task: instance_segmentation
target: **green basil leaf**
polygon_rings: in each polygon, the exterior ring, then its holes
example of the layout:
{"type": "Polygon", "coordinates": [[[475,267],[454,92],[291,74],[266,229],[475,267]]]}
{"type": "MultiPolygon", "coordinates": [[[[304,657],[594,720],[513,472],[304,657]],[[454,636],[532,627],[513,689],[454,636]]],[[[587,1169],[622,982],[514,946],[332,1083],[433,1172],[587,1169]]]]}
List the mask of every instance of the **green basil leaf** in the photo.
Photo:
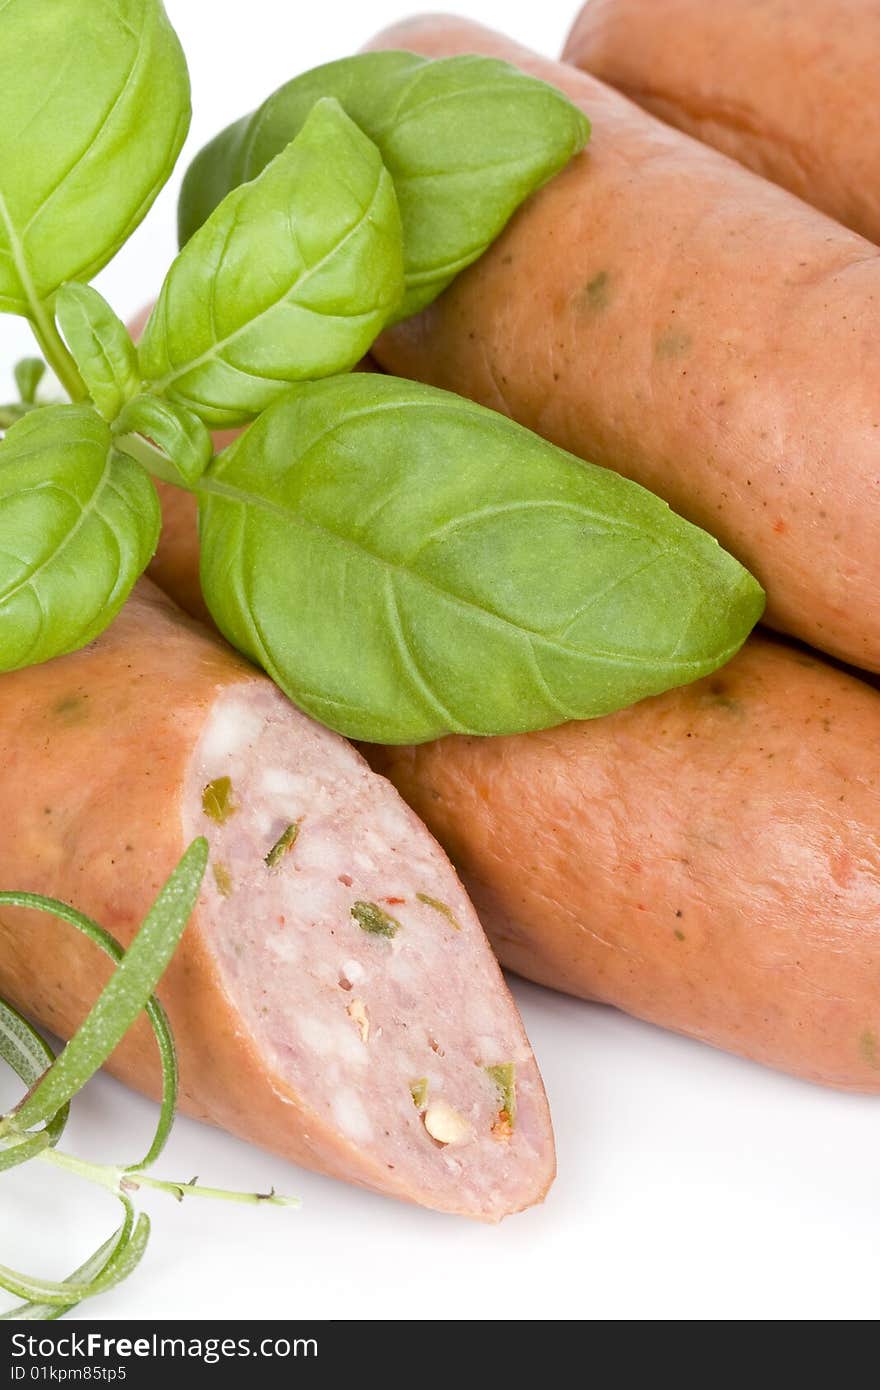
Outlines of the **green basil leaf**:
{"type": "Polygon", "coordinates": [[[154,395],[141,394],[129,401],[121,411],[115,423],[114,432],[118,438],[130,433],[143,435],[161,450],[167,461],[167,466],[151,465],[151,470],[168,481],[187,487],[196,482],[208,465],[213,455],[213,444],[209,431],[194,413],[183,406],[154,395]]]}
{"type": "Polygon", "coordinates": [[[677,516],[660,499],[608,470],[580,462],[510,420],[451,394],[389,377],[356,374],[293,388],[215,460],[200,484],[203,589],[215,620],[232,642],[259,663],[300,707],[347,736],[378,742],[419,742],[452,731],[494,735],[600,715],[705,675],[733,655],[763,611],[763,592],[749,574],[708,535],[677,516]]]}
{"type": "Polygon", "coordinates": [[[590,127],[586,118],[561,91],[499,60],[471,55],[432,60],[404,52],[365,53],[319,67],[282,86],[256,112],[227,129],[200,152],[186,173],[178,207],[181,245],[189,239],[228,190],[253,177],[297,134],[316,99],[333,95],[376,145],[395,183],[403,223],[407,295],[396,317],[403,318],[427,304],[493,242],[520,203],[564,166],[586,144],[590,127]]]}
{"type": "MultiPolygon", "coordinates": [[[[126,1167],[137,1169],[148,1168],[160,1154],[167,1140],[174,1118],[178,1089],[178,1070],[175,1046],[165,1011],[154,994],[143,1007],[153,1030],[158,1049],[163,1080],[161,1106],[154,1137],[144,1158],[126,1167]]],[[[117,965],[123,960],[124,952],[119,942],[108,932],[84,914],[59,900],[28,892],[5,890],[0,892],[0,905],[30,909],[59,919],[74,927],[99,947],[117,965]]],[[[55,1060],[55,1056],[41,1037],[17,1014],[20,1023],[33,1034],[36,1047],[42,1050],[46,1065],[30,1078],[22,1077],[30,1086],[55,1060]]],[[[52,1142],[56,1143],[67,1117],[68,1109],[66,1104],[46,1127],[54,1136],[52,1142]]],[[[4,1007],[7,1014],[16,1014],[7,1003],[4,1007]]]]}
{"type": "Polygon", "coordinates": [[[393,186],[377,150],[333,100],[319,101],[297,137],[251,182],[231,192],[174,261],[140,343],[141,369],[156,390],[184,404],[213,426],[232,425],[253,417],[284,391],[289,382],[349,370],[367,350],[400,301],[403,291],[401,229],[393,186]]]}
{"type": "Polygon", "coordinates": [[[52,0],[38,4],[9,0],[0,7],[0,310],[44,320],[47,303],[65,280],[88,279],[111,258],[143,217],[173,168],[189,124],[189,85],[184,56],[159,0],[52,0]]]}
{"type": "Polygon", "coordinates": [[[154,552],[161,524],[155,488],[142,468],[113,449],[109,427],[89,405],[59,405],[37,410],[13,424],[0,445],[0,671],[35,664],[85,645],[110,623],[154,552]]]}
{"type": "Polygon", "coordinates": [[[7,431],[16,422],[37,408],[35,405],[19,402],[14,402],[0,406],[0,431],[7,431]]]}
{"type": "Polygon", "coordinates": [[[19,1128],[29,1128],[50,1118],[102,1066],[147,1003],[174,952],[197,900],[208,857],[208,842],[201,837],[193,841],[159,893],[143,923],[82,1025],[14,1114],[19,1128]]]}
{"type": "Polygon", "coordinates": [[[91,287],[74,282],[61,286],[56,299],[56,316],[63,335],[96,408],[106,420],[113,422],[126,401],[138,391],[140,383],[136,349],[124,325],[101,295],[91,287]]]}
{"type": "Polygon", "coordinates": [[[45,373],[46,365],[42,358],[26,357],[16,363],[14,369],[14,377],[20,396],[21,402],[25,405],[31,405],[35,403],[36,391],[45,373]]]}

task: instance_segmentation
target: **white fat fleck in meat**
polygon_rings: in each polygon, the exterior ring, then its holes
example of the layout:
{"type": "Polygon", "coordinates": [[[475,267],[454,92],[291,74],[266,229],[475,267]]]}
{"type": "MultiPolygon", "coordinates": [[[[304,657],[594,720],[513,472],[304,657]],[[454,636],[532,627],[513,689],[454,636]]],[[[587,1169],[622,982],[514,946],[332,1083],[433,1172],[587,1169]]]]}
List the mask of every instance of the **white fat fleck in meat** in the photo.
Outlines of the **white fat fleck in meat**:
{"type": "MultiPolygon", "coordinates": [[[[496,1019],[496,1013],[492,1006],[491,1001],[478,994],[472,993],[469,997],[467,1005],[467,1017],[469,1030],[474,1040],[492,1035],[496,1019]]],[[[508,1037],[501,1046],[504,1053],[509,1056],[510,1041],[508,1037]]]]}
{"type": "Polygon", "coordinates": [[[217,768],[208,779],[228,773],[226,765],[230,758],[257,741],[263,731],[264,721],[243,699],[232,699],[216,706],[203,738],[200,755],[209,768],[216,764],[217,768]]]}
{"type": "Polygon", "coordinates": [[[379,809],[376,821],[376,830],[379,837],[386,843],[404,843],[410,838],[412,831],[412,814],[402,802],[388,802],[379,809]]]}
{"type": "Polygon", "coordinates": [[[359,1143],[366,1143],[373,1138],[373,1127],[362,1102],[357,1093],[352,1088],[340,1087],[332,1101],[333,1114],[341,1130],[350,1138],[359,1143]]]}
{"type": "Polygon", "coordinates": [[[314,798],[314,789],[307,778],[280,767],[268,767],[261,773],[260,790],[274,802],[276,798],[293,807],[306,798],[314,798]]]}
{"type": "Polygon", "coordinates": [[[362,964],[355,959],[351,958],[344,961],[340,973],[343,978],[353,985],[358,983],[366,977],[366,972],[362,964]]]}
{"type": "Polygon", "coordinates": [[[474,1042],[477,1055],[484,1065],[496,1065],[512,1059],[505,1054],[503,1046],[494,1036],[488,1035],[475,1036],[474,1042]]]}
{"type": "Polygon", "coordinates": [[[324,1059],[337,1058],[360,1068],[367,1064],[367,1055],[357,1033],[353,1028],[344,1006],[340,1000],[338,1017],[331,1016],[322,1018],[301,1014],[297,1015],[294,1025],[301,1039],[315,1055],[324,1059]]]}
{"type": "Polygon", "coordinates": [[[296,935],[291,932],[273,935],[266,943],[266,951],[279,962],[283,962],[289,965],[302,957],[302,944],[296,935]]]}
{"type": "MultiPolygon", "coordinates": [[[[389,842],[383,839],[372,826],[366,827],[360,843],[368,858],[387,855],[389,848],[389,842]]],[[[391,847],[393,848],[393,841],[391,847]]]]}
{"type": "Polygon", "coordinates": [[[406,951],[404,943],[398,944],[399,937],[394,942],[395,949],[391,951],[386,968],[387,975],[399,984],[411,987],[419,982],[422,978],[418,963],[406,951]]]}
{"type": "Polygon", "coordinates": [[[340,875],[350,873],[352,866],[352,850],[350,845],[321,833],[309,833],[314,817],[310,815],[303,827],[296,853],[296,865],[299,872],[316,871],[321,880],[332,884],[340,875]]]}
{"type": "Polygon", "coordinates": [[[283,881],[277,885],[292,920],[297,917],[315,924],[337,920],[339,907],[339,887],[333,878],[328,878],[320,874],[312,874],[302,871],[295,862],[297,851],[297,846],[291,851],[290,864],[276,870],[279,877],[284,876],[283,881]]]}
{"type": "Polygon", "coordinates": [[[200,919],[225,988],[282,1091],[298,1094],[316,1119],[352,1144],[367,1149],[379,1169],[402,1174],[408,1182],[455,1192],[466,1182],[490,1204],[547,1143],[541,1087],[521,1026],[464,892],[443,853],[385,780],[372,774],[350,745],[298,712],[266,681],[238,685],[217,700],[187,774],[183,831],[187,840],[206,834],[214,864],[224,866],[225,895],[209,875],[200,919]],[[518,1124],[510,1141],[502,1145],[492,1135],[498,1100],[482,1066],[517,1061],[518,1124]],[[208,781],[229,775],[235,812],[219,825],[204,814],[200,797],[208,781]],[[432,1138],[410,1092],[419,1079],[428,1077],[433,1127],[456,1143],[455,1165],[444,1160],[444,1141],[432,1138]],[[351,912],[356,903],[370,904],[399,924],[391,937],[366,930],[351,912]],[[266,867],[265,856],[291,822],[300,825],[296,840],[274,866],[266,867]],[[419,893],[446,903],[462,926],[460,932],[419,893]]]}
{"type": "Polygon", "coordinates": [[[254,816],[254,828],[259,838],[260,842],[266,846],[267,853],[285,826],[279,826],[279,817],[267,807],[262,807],[254,816]]]}

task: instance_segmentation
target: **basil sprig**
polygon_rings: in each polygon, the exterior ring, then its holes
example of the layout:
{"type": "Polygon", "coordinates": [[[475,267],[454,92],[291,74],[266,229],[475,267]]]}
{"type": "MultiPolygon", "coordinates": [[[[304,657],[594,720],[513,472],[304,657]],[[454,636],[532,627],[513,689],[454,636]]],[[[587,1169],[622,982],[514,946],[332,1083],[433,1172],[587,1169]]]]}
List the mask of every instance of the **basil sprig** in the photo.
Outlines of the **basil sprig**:
{"type": "Polygon", "coordinates": [[[315,104],[298,134],[256,178],[228,195],[173,263],[140,345],[141,370],[153,389],[181,402],[214,427],[232,425],[251,419],[281,394],[289,381],[347,371],[363,356],[401,300],[404,286],[400,219],[393,185],[376,147],[332,99],[315,104]]]}
{"type": "Polygon", "coordinates": [[[711,540],[636,486],[553,448],[503,417],[425,387],[349,372],[385,325],[427,303],[486,248],[524,199],[584,147],[589,122],[562,92],[497,60],[471,55],[433,61],[408,53],[371,53],[327,65],[290,82],[200,154],[186,177],[179,211],[185,244],[170,268],[138,349],[105,299],[83,281],[117,249],[169,174],[189,117],[185,61],[159,0],[54,0],[48,5],[0,4],[0,309],[24,314],[72,404],[44,405],[37,397],[41,360],[20,365],[19,399],[0,412],[0,672],[45,660],[87,643],[113,618],[156,548],[160,524],[154,477],[199,496],[206,598],[219,626],[305,709],[342,733],[385,742],[423,740],[454,730],[496,735],[597,715],[706,674],[734,653],[759,615],[764,599],[755,581],[711,540]],[[248,433],[215,460],[208,428],[248,423],[248,433]]]}
{"type": "Polygon", "coordinates": [[[266,1194],[234,1192],[154,1178],[145,1171],[161,1154],[173,1123],[178,1087],[177,1058],[167,1017],[154,992],[196,904],[208,858],[208,843],[201,837],[190,845],[160,892],[126,952],[106,930],[66,903],[34,893],[0,891],[0,907],[35,910],[70,924],[94,942],[117,966],[82,1025],[57,1057],[42,1036],[7,1002],[0,999],[0,1057],[29,1088],[19,1105],[0,1118],[0,1171],[34,1158],[94,1182],[111,1192],[124,1209],[121,1226],[75,1272],[60,1282],[27,1275],[0,1263],[0,1287],[27,1302],[2,1315],[2,1319],[56,1319],[85,1299],[103,1293],[129,1276],[144,1255],[150,1232],[149,1218],[135,1211],[131,1195],[147,1185],[180,1200],[187,1194],[274,1205],[297,1205],[292,1199],[266,1194]],[[58,1150],[72,1099],[104,1063],[143,1009],[156,1037],[162,1073],[162,1099],[155,1133],[145,1156],[134,1164],[106,1166],[58,1150]]]}
{"type": "Polygon", "coordinates": [[[214,461],[200,482],[203,590],[215,620],[233,643],[261,664],[301,708],[353,738],[389,743],[422,741],[450,732],[481,734],[516,732],[602,714],[708,673],[731,656],[762,610],[761,588],[706,532],[684,521],[651,493],[607,470],[582,463],[509,420],[446,392],[380,375],[360,373],[295,387],[214,461]]]}
{"type": "Polygon", "coordinates": [[[407,52],[386,51],[356,55],[314,69],[281,86],[257,111],[228,128],[201,151],[187,171],[179,201],[179,237],[185,244],[228,190],[253,177],[299,132],[318,98],[334,96],[376,145],[394,181],[403,221],[406,295],[394,317],[406,317],[426,305],[493,242],[521,202],[569,162],[585,146],[590,128],[586,117],[557,89],[497,59],[468,55],[432,60],[407,52]]]}

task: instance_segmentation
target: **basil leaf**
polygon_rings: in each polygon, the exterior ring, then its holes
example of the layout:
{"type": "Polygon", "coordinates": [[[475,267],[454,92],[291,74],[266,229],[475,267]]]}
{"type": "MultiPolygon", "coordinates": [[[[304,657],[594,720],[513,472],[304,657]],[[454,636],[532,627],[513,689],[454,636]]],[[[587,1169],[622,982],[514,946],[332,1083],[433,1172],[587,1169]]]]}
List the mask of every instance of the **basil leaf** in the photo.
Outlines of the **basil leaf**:
{"type": "Polygon", "coordinates": [[[106,420],[113,421],[128,398],[138,392],[140,381],[136,350],[126,328],[100,294],[90,286],[72,282],[61,287],[56,297],[56,314],[60,328],[96,408],[106,420]]]}
{"type": "Polygon", "coordinates": [[[407,52],[364,53],[316,68],[281,87],[256,112],[227,129],[200,152],[187,171],[180,196],[178,218],[181,245],[189,239],[228,190],[256,175],[300,129],[313,103],[321,96],[335,96],[350,116],[377,145],[395,184],[403,223],[407,295],[396,317],[406,317],[433,300],[458,272],[478,258],[497,236],[522,201],[563,167],[585,144],[590,133],[588,120],[561,91],[499,60],[472,55],[430,60],[407,52]]]}
{"type": "Polygon", "coordinates": [[[153,395],[141,394],[129,401],[120,412],[114,430],[117,438],[129,433],[142,434],[161,450],[167,460],[167,467],[152,466],[158,477],[189,488],[202,474],[213,456],[213,445],[210,433],[196,415],[182,406],[153,395]]]}
{"type": "Polygon", "coordinates": [[[175,950],[196,903],[208,858],[208,842],[201,836],[192,842],[163,886],[139,930],[88,1015],[53,1064],[15,1112],[19,1128],[31,1128],[55,1114],[105,1062],[149,1000],[175,950]]]}
{"type": "Polygon", "coordinates": [[[35,403],[37,389],[45,373],[46,365],[42,358],[26,357],[19,360],[14,366],[14,376],[22,404],[31,405],[35,403]]]}
{"type": "Polygon", "coordinates": [[[35,411],[13,424],[0,445],[0,671],[35,664],[86,644],[111,622],[155,550],[160,524],[158,500],[148,475],[134,462],[113,450],[110,429],[89,405],[56,405],[35,411]]]}
{"type": "Polygon", "coordinates": [[[15,423],[38,407],[32,404],[18,402],[0,405],[0,432],[6,431],[15,423]]]}
{"type": "Polygon", "coordinates": [[[185,404],[211,425],[233,425],[253,417],[285,390],[288,382],[348,370],[365,354],[403,294],[401,230],[394,189],[377,150],[332,99],[316,104],[298,136],[252,182],[230,193],[174,261],[140,343],[141,367],[155,390],[185,404]]]}
{"type": "Polygon", "coordinates": [[[203,589],[213,616],[230,641],[261,664],[300,707],[347,736],[378,742],[418,742],[452,731],[489,734],[523,731],[599,715],[705,675],[733,655],[763,610],[763,593],[751,576],[707,534],[675,515],[660,499],[608,470],[582,463],[499,414],[442,391],[388,377],[356,374],[293,388],[215,460],[200,484],[203,589]]]}
{"type": "Polygon", "coordinates": [[[189,124],[189,87],[185,59],[159,0],[58,0],[37,4],[9,0],[0,7],[0,310],[25,315],[40,323],[47,318],[46,304],[64,281],[89,278],[114,255],[142,218],[172,170],[189,124]]]}

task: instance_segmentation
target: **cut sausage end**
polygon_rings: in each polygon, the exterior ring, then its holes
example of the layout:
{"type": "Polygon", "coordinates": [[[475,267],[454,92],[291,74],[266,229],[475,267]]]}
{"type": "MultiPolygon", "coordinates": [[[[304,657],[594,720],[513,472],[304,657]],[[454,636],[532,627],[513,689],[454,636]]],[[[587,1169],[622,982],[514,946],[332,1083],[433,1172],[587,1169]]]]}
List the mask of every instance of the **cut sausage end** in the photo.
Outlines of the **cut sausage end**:
{"type": "Polygon", "coordinates": [[[212,851],[198,921],[229,1003],[310,1143],[337,1175],[436,1208],[494,1221],[541,1199],[554,1175],[553,1141],[542,1083],[526,1036],[468,898],[443,853],[389,784],[372,773],[356,751],[297,711],[267,682],[235,684],[217,697],[190,760],[183,801],[184,838],[206,834],[212,851]]]}

